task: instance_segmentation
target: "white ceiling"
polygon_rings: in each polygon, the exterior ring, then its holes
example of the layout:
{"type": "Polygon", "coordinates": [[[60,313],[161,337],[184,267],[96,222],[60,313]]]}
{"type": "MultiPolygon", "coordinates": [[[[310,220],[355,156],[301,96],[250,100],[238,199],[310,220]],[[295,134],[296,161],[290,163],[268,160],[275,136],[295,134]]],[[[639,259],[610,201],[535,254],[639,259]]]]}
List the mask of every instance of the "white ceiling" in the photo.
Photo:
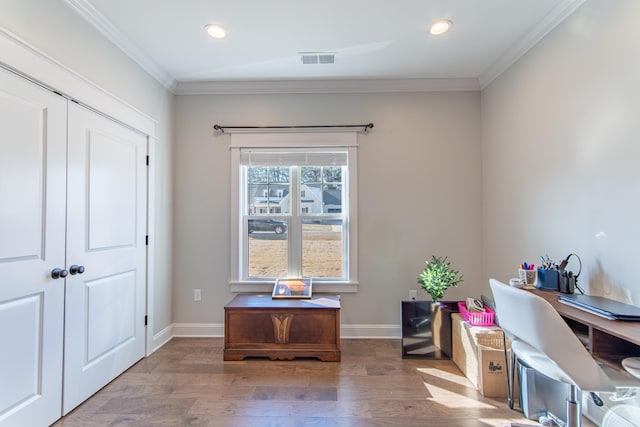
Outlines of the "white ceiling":
{"type": "Polygon", "coordinates": [[[221,83],[255,81],[278,83],[285,81],[350,81],[372,79],[427,81],[460,82],[463,87],[484,87],[581,4],[585,0],[394,0],[183,0],[64,0],[74,9],[168,88],[213,82],[221,83]],[[298,52],[335,52],[335,65],[303,65],[298,52]],[[428,34],[429,23],[441,18],[451,19],[455,25],[447,34],[437,37],[428,34]],[[202,28],[209,23],[219,23],[227,29],[227,38],[219,40],[210,38],[202,28]]]}

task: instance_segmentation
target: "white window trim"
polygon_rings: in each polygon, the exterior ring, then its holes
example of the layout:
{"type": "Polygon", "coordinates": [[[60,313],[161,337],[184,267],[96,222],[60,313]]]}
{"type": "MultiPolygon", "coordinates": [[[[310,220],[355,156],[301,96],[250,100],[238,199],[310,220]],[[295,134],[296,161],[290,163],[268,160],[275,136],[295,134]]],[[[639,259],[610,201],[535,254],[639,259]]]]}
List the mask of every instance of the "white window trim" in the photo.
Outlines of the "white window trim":
{"type": "Polygon", "coordinates": [[[239,221],[242,202],[240,196],[240,148],[303,148],[336,147],[346,148],[348,153],[348,161],[349,179],[347,184],[349,221],[348,226],[349,244],[347,254],[349,258],[349,280],[338,281],[314,282],[314,292],[321,293],[352,293],[357,292],[358,286],[358,238],[357,209],[358,205],[357,176],[357,134],[353,132],[339,133],[298,133],[232,134],[230,148],[230,167],[231,171],[230,184],[230,271],[229,287],[231,292],[272,292],[273,282],[266,280],[241,280],[242,275],[240,257],[241,253],[240,240],[242,233],[242,221],[239,221]]]}

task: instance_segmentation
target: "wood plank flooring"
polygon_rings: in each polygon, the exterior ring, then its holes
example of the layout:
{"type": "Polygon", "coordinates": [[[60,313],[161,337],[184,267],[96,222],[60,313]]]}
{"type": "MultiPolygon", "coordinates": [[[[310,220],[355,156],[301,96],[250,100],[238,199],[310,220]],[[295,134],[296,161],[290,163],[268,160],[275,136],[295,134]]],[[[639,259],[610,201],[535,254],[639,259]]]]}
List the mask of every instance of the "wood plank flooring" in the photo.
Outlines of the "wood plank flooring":
{"type": "Polygon", "coordinates": [[[308,427],[457,426],[461,427],[506,426],[512,421],[525,422],[520,412],[509,410],[504,399],[485,398],[479,394],[451,361],[402,360],[399,340],[342,340],[342,362],[321,362],[314,359],[279,361],[258,358],[235,362],[222,362],[223,338],[175,338],[148,358],[142,360],[54,425],[58,427],[125,426],[290,427],[308,427]]]}

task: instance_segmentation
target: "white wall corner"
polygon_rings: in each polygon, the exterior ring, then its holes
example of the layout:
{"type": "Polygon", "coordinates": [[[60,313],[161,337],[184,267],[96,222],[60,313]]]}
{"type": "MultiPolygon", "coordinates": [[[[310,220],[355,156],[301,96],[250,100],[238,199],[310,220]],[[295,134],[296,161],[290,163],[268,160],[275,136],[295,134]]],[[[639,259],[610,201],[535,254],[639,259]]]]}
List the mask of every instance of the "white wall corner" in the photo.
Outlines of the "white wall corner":
{"type": "Polygon", "coordinates": [[[170,325],[165,328],[159,332],[153,335],[151,352],[148,352],[147,356],[154,352],[163,346],[170,341],[173,337],[173,325],[170,325]]]}
{"type": "Polygon", "coordinates": [[[0,26],[0,51],[3,55],[0,59],[0,66],[19,75],[41,86],[48,88],[77,101],[99,112],[138,130],[155,139],[157,121],[153,118],[107,91],[59,62],[4,28],[0,26]]]}
{"type": "Polygon", "coordinates": [[[87,0],[64,0],[67,5],[84,19],[118,48],[167,89],[172,92],[176,89],[176,82],[174,78],[155,62],[118,29],[87,0]]]}
{"type": "Polygon", "coordinates": [[[531,49],[550,32],[561,23],[586,1],[584,0],[565,0],[560,3],[542,20],[530,31],[518,41],[512,45],[510,49],[500,58],[491,65],[488,69],[483,72],[479,78],[479,83],[482,90],[488,86],[499,76],[518,60],[522,56],[531,49]]]}

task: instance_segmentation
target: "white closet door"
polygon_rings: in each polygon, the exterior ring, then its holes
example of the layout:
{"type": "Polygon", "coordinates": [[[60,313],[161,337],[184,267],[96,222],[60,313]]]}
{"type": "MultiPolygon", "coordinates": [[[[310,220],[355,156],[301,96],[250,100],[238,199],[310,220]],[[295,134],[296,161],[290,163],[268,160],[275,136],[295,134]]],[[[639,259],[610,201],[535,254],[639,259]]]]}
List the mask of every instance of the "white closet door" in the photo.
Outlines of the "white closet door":
{"type": "Polygon", "coordinates": [[[70,102],[69,107],[67,218],[67,265],[70,271],[66,286],[64,376],[63,413],[67,413],[145,355],[145,336],[146,248],[145,244],[147,207],[146,202],[147,169],[146,164],[146,137],[70,102]],[[85,267],[82,274],[71,274],[73,265],[85,267]]]}
{"type": "Polygon", "coordinates": [[[51,271],[55,268],[65,268],[66,100],[0,68],[0,415],[0,426],[42,426],[51,424],[61,416],[64,279],[52,280],[51,271]]]}

